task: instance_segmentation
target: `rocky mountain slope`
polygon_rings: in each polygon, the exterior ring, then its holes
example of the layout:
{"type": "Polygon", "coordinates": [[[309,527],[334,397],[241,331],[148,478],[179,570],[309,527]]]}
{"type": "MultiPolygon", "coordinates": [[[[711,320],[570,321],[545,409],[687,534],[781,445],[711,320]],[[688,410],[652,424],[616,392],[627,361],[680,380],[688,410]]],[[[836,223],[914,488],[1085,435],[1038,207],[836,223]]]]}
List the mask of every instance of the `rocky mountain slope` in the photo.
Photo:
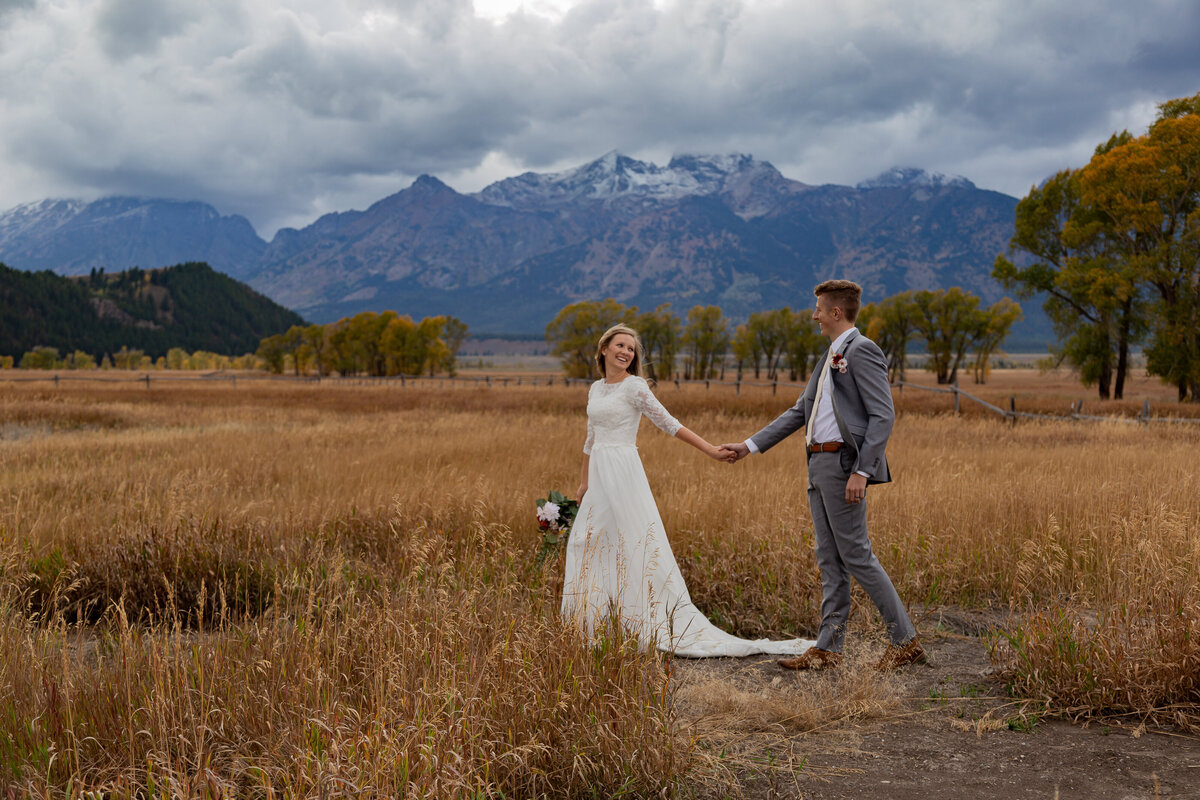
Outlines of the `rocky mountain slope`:
{"type": "Polygon", "coordinates": [[[255,269],[267,245],[243,216],[223,216],[205,203],[143,198],[111,197],[90,203],[74,200],[50,200],[18,206],[0,214],[0,261],[25,270],[50,270],[67,275],[77,275],[102,266],[111,272],[136,267],[147,269],[191,261],[203,261],[241,281],[255,269]]]}
{"type": "MultiPolygon", "coordinates": [[[[93,204],[51,203],[20,207],[0,216],[0,258],[17,267],[81,271],[94,266],[154,265],[168,251],[208,252],[209,262],[312,320],[327,321],[363,310],[393,309],[416,316],[451,312],[479,331],[537,333],[566,302],[610,296],[645,308],[668,302],[681,312],[698,303],[716,303],[735,319],[762,308],[811,305],[811,286],[820,279],[843,276],[863,283],[870,301],[907,289],[963,286],[992,302],[1004,294],[990,276],[991,265],[1011,237],[1016,198],[976,188],[969,180],[898,168],[857,186],[809,185],[784,177],[770,164],[745,155],[678,156],[664,167],[614,153],[560,173],[528,173],[497,182],[473,195],[459,193],[429,175],[364,210],[328,214],[303,229],[281,229],[269,244],[258,238],[241,217],[223,217],[203,204],[170,204],[114,199],[93,204]]],[[[1035,308],[1027,307],[1028,322],[1019,338],[1042,335],[1047,327],[1035,308]]]]}

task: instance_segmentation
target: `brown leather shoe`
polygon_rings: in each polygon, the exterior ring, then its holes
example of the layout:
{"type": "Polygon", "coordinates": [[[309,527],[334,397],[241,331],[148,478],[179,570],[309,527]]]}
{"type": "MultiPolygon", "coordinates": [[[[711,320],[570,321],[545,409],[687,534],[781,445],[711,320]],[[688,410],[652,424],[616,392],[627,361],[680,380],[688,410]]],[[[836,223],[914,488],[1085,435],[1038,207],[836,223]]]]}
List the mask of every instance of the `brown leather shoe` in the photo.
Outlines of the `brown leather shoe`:
{"type": "Polygon", "coordinates": [[[928,658],[916,636],[904,645],[889,644],[875,668],[880,671],[889,671],[913,663],[924,664],[928,662],[928,658]]]}
{"type": "Polygon", "coordinates": [[[796,657],[778,660],[778,665],[786,669],[801,670],[810,670],[815,671],[835,667],[841,664],[842,657],[840,653],[825,650],[813,647],[796,657]]]}

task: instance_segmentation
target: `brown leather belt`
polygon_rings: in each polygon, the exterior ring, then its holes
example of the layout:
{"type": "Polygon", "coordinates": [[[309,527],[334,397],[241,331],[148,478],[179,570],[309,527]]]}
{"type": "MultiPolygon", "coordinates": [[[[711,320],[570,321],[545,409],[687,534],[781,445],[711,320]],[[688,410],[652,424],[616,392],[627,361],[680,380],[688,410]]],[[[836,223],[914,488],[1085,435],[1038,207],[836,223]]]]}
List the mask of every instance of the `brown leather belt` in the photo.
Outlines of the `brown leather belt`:
{"type": "Polygon", "coordinates": [[[812,453],[823,452],[836,452],[842,448],[844,442],[827,442],[825,443],[812,443],[808,445],[808,452],[812,453]]]}

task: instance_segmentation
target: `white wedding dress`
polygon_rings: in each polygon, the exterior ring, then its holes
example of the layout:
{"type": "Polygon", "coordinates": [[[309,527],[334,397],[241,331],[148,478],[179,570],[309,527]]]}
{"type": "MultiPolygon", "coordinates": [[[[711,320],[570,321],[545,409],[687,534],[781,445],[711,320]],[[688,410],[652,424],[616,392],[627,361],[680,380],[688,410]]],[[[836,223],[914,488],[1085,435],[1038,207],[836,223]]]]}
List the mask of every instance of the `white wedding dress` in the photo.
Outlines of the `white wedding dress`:
{"type": "Polygon", "coordinates": [[[642,414],[671,437],[682,427],[654,396],[645,380],[631,375],[618,383],[595,382],[589,389],[587,437],[583,452],[590,455],[587,489],[570,532],[566,554],[562,614],[591,636],[612,614],[647,647],[652,642],[658,649],[688,657],[745,656],[759,653],[798,654],[815,644],[813,640],[746,640],[731,635],[713,625],[692,602],[666,535],[635,444],[642,414]]]}

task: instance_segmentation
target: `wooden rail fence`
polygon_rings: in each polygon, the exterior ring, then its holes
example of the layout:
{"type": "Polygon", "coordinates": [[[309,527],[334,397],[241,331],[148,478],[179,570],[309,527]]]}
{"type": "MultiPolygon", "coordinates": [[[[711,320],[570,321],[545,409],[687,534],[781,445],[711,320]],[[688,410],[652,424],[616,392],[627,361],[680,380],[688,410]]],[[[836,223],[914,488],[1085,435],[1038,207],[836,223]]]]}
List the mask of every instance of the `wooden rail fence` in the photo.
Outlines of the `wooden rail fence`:
{"type": "MultiPolygon", "coordinates": [[[[227,382],[235,389],[238,383],[266,382],[342,386],[427,386],[431,384],[497,387],[524,386],[589,386],[594,380],[553,376],[399,376],[381,377],[359,376],[327,376],[241,375],[219,371],[194,375],[145,373],[132,376],[117,376],[77,372],[40,375],[0,375],[0,382],[48,382],[58,386],[70,382],[139,383],[149,389],[153,384],[171,382],[218,383],[227,382]]],[[[952,395],[954,414],[960,414],[964,399],[1015,424],[1020,419],[1088,421],[1115,421],[1141,424],[1164,423],[1200,424],[1200,418],[1150,416],[1150,400],[1145,400],[1141,414],[1131,417],[1083,414],[1083,400],[1073,402],[1068,415],[1018,411],[1015,396],[1011,396],[1006,410],[962,389],[956,384],[935,387],[901,381],[892,384],[901,395],[906,389],[952,395]]],[[[673,384],[678,391],[685,385],[704,385],[707,392],[713,385],[733,387],[739,396],[743,387],[771,388],[773,396],[780,388],[802,390],[805,383],[770,381],[670,379],[659,384],[673,384]]]]}
{"type": "Polygon", "coordinates": [[[1073,421],[1115,421],[1139,424],[1147,424],[1153,422],[1200,424],[1200,418],[1172,417],[1156,417],[1150,415],[1150,403],[1148,399],[1144,401],[1142,413],[1135,417],[1090,415],[1082,413],[1083,400],[1072,403],[1070,413],[1066,415],[1016,411],[1016,396],[1010,396],[1008,409],[1001,408],[961,389],[956,383],[946,387],[931,387],[898,380],[892,385],[898,387],[901,394],[906,387],[920,391],[953,394],[953,409],[956,416],[961,410],[961,397],[969,400],[989,411],[1009,420],[1014,426],[1020,418],[1073,421]]]}
{"type": "MultiPolygon", "coordinates": [[[[595,380],[554,376],[320,376],[260,375],[235,374],[221,371],[194,374],[144,372],[133,376],[118,376],[97,374],[93,371],[66,372],[41,375],[6,375],[0,372],[0,381],[13,382],[49,382],[57,386],[69,382],[138,383],[150,388],[153,383],[180,382],[218,383],[227,382],[236,387],[238,382],[266,382],[345,386],[414,386],[442,383],[454,385],[512,386],[589,386],[595,380]]],[[[739,395],[742,386],[770,387],[774,395],[780,386],[802,388],[804,384],[775,381],[770,382],[672,379],[660,383],[674,384],[677,391],[683,385],[733,386],[739,395]]]]}

